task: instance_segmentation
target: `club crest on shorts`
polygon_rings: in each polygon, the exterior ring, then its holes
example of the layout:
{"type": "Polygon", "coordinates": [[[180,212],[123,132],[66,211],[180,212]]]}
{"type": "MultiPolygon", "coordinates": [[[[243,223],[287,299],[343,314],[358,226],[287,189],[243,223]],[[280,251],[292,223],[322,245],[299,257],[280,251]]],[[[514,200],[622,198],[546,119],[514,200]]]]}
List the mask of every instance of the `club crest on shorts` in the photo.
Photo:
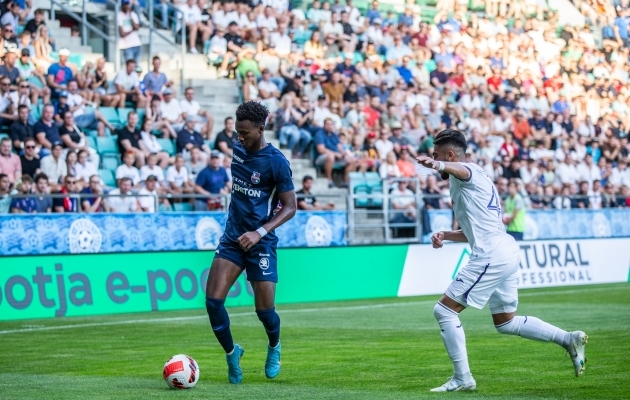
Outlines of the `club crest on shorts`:
{"type": "Polygon", "coordinates": [[[255,184],[259,184],[260,182],[260,178],[261,174],[259,172],[253,171],[251,178],[251,181],[255,184]]]}
{"type": "Polygon", "coordinates": [[[269,267],[269,262],[268,258],[261,258],[259,262],[259,265],[260,269],[265,270],[267,270],[269,267]]]}

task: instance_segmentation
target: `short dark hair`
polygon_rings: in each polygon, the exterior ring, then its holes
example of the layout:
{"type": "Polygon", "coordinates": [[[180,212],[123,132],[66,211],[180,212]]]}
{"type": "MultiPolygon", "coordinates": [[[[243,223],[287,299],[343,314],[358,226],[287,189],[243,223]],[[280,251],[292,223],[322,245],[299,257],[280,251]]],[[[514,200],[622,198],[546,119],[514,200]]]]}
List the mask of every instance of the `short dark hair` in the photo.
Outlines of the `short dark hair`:
{"type": "Polygon", "coordinates": [[[229,116],[225,118],[224,123],[224,124],[228,122],[229,120],[233,120],[234,119],[230,116],[229,116]]]}
{"type": "Polygon", "coordinates": [[[124,177],[120,179],[120,183],[122,183],[126,181],[128,181],[133,184],[132,180],[128,177],[124,177]]]}
{"type": "Polygon", "coordinates": [[[35,176],[35,183],[37,183],[42,180],[46,180],[48,183],[48,178],[46,174],[44,173],[40,173],[35,176]]]}
{"type": "Polygon", "coordinates": [[[134,63],[134,64],[136,63],[135,59],[131,58],[126,60],[126,63],[127,67],[130,63],[134,63]]]}
{"type": "Polygon", "coordinates": [[[18,108],[18,112],[24,109],[29,109],[29,107],[27,105],[23,104],[21,105],[19,105],[18,108]]]}
{"type": "Polygon", "coordinates": [[[313,180],[314,179],[313,177],[309,175],[305,175],[302,180],[303,183],[309,180],[313,180]]]}
{"type": "Polygon", "coordinates": [[[32,178],[30,175],[24,175],[21,177],[21,181],[24,183],[33,183],[33,179],[32,178]]]}
{"type": "Polygon", "coordinates": [[[247,101],[238,106],[236,113],[236,117],[238,121],[243,121],[247,120],[251,122],[254,126],[265,126],[269,113],[268,109],[260,103],[255,101],[247,101]]]}
{"type": "Polygon", "coordinates": [[[462,156],[466,152],[467,148],[467,143],[466,139],[464,135],[461,131],[454,129],[447,129],[442,131],[435,137],[434,142],[434,147],[447,145],[451,145],[461,152],[462,156]]]}
{"type": "Polygon", "coordinates": [[[155,55],[157,56],[153,56],[152,59],[152,61],[159,60],[161,60],[159,56],[155,55]]]}

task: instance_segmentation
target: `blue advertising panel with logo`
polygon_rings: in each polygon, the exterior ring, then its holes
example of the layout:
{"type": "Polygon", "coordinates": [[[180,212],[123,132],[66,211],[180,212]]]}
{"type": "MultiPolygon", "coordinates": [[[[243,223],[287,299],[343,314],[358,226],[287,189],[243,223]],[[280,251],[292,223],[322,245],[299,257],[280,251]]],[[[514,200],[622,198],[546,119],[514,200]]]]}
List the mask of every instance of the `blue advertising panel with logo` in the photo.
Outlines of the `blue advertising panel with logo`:
{"type": "MultiPolygon", "coordinates": [[[[188,212],[174,213],[136,214],[66,214],[4,215],[0,216],[0,255],[64,254],[135,252],[193,250],[211,250],[216,248],[225,226],[227,214],[223,212],[192,213],[188,212]]],[[[342,246],[346,245],[347,213],[340,211],[328,211],[326,212],[298,212],[295,217],[276,230],[279,240],[279,247],[299,247],[342,246]]]]}

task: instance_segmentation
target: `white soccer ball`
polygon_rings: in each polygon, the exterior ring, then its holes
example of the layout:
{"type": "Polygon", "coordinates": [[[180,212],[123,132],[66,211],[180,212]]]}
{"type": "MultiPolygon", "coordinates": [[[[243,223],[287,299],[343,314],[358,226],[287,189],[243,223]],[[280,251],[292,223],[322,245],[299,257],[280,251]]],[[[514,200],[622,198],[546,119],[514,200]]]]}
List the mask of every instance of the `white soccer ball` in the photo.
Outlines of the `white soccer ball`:
{"type": "Polygon", "coordinates": [[[186,389],[194,387],[198,381],[200,372],[197,362],[191,357],[183,354],[179,354],[172,357],[164,364],[163,371],[163,377],[169,387],[175,389],[186,389]]]}

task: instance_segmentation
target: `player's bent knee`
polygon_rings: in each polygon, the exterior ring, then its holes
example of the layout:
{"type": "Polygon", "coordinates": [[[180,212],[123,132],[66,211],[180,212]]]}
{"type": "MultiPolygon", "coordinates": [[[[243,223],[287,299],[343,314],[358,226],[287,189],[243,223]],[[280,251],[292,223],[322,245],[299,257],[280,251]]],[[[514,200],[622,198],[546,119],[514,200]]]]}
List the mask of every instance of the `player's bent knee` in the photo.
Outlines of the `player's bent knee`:
{"type": "Polygon", "coordinates": [[[495,325],[495,329],[496,329],[498,333],[502,334],[511,335],[517,335],[519,334],[519,330],[518,323],[516,320],[517,316],[508,321],[499,325],[495,325]]]}
{"type": "Polygon", "coordinates": [[[206,308],[209,315],[221,312],[224,308],[224,305],[225,301],[223,300],[207,297],[206,298],[206,308]]]}
{"type": "Polygon", "coordinates": [[[267,330],[275,330],[278,325],[280,321],[278,314],[276,313],[275,307],[267,310],[256,310],[256,313],[259,319],[267,330]]]}
{"type": "Polygon", "coordinates": [[[446,306],[439,302],[434,306],[433,312],[435,317],[438,322],[444,321],[450,319],[458,318],[458,313],[452,310],[446,306]]]}

